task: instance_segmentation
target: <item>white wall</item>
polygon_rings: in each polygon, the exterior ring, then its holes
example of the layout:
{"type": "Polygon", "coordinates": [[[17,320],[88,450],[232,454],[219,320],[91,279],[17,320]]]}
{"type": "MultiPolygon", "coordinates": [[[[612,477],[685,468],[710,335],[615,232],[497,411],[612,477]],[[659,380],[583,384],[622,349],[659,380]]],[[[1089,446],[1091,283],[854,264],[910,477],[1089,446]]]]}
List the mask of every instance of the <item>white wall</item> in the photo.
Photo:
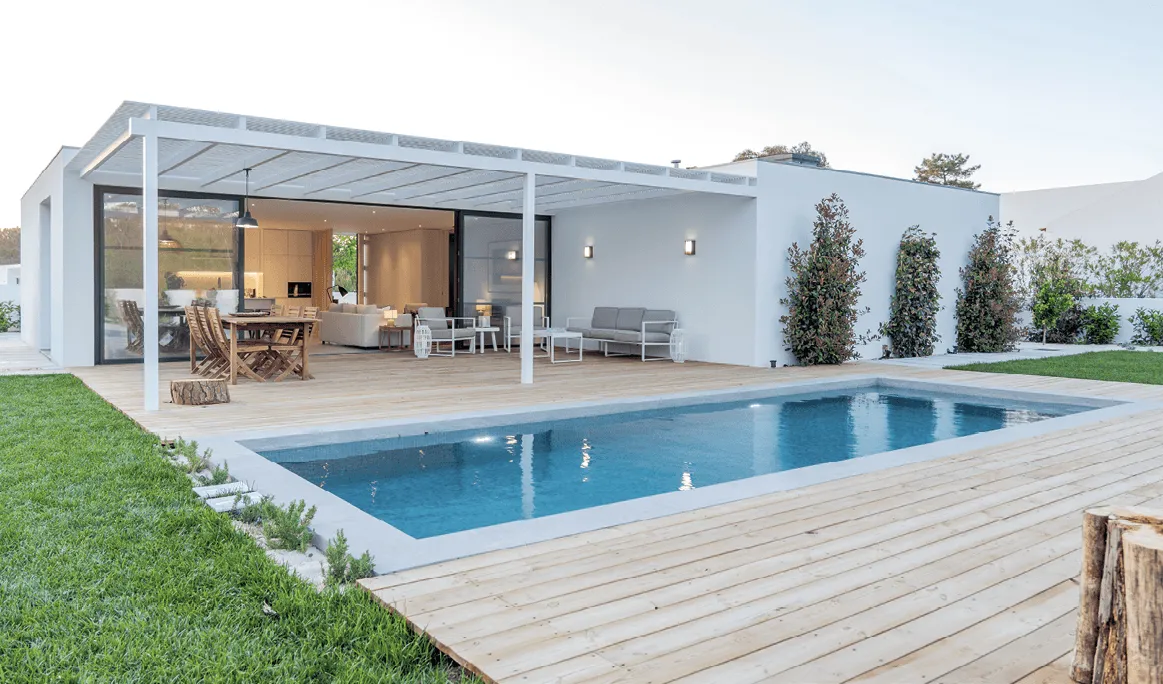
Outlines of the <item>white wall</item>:
{"type": "Polygon", "coordinates": [[[1024,234],[1032,235],[1045,227],[1050,238],[1079,239],[1102,250],[1119,241],[1135,241],[1149,244],[1163,238],[1163,172],[1147,179],[1136,181],[1008,193],[1001,196],[1001,214],[1004,221],[1013,221],[1017,229],[1024,234]]]}
{"type": "Polygon", "coordinates": [[[20,265],[0,265],[0,302],[11,302],[17,304],[21,304],[20,295],[20,265]]]}
{"type": "MultiPolygon", "coordinates": [[[[985,227],[988,218],[999,214],[999,199],[996,195],[863,174],[778,163],[758,164],[759,211],[757,244],[754,257],[757,275],[755,365],[767,365],[771,359],[783,364],[795,361],[784,348],[780,318],[787,310],[778,300],[786,294],[785,280],[789,274],[786,251],[794,241],[805,248],[811,239],[816,203],[834,192],[844,200],[858,238],[862,239],[866,254],[859,266],[868,276],[862,287],[861,305],[872,309],[858,320],[857,332],[876,331],[887,318],[895,282],[896,258],[901,234],[913,223],[937,235],[942,276],[939,287],[942,308],[937,318],[939,339],[934,352],[941,353],[955,344],[954,293],[959,284],[958,269],[963,265],[974,235],[985,227]]],[[[857,347],[863,358],[880,358],[885,339],[857,347]]]]}
{"type": "Polygon", "coordinates": [[[566,317],[591,315],[595,306],[640,307],[676,310],[680,325],[686,333],[688,359],[747,365],[753,361],[753,319],[755,289],[754,256],[756,204],[754,199],[706,195],[688,195],[561,211],[552,218],[552,323],[564,326],[566,317]],[[696,256],[685,256],[682,250],[685,239],[696,239],[696,256]],[[585,244],[595,247],[592,260],[582,257],[585,244]]]}
{"type": "Polygon", "coordinates": [[[1114,342],[1118,344],[1129,343],[1133,335],[1133,326],[1129,319],[1140,307],[1148,310],[1163,311],[1163,298],[1083,298],[1080,303],[1084,308],[1091,305],[1098,306],[1108,303],[1118,306],[1118,312],[1120,319],[1120,327],[1114,342]]]}
{"type": "Polygon", "coordinates": [[[64,366],[85,366],[94,364],[94,263],[93,186],[74,172],[65,172],[64,167],[78,151],[74,148],[63,148],[22,197],[22,225],[21,246],[22,268],[22,339],[32,346],[49,349],[51,359],[64,366]]]}

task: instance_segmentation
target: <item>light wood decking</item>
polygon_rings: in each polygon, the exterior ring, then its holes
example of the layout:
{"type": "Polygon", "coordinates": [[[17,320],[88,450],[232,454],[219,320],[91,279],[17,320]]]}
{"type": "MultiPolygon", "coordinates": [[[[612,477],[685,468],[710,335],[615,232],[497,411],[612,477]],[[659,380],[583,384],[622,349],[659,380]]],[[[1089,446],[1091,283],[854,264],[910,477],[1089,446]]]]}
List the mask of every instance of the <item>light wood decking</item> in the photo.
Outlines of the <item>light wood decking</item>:
{"type": "MultiPolygon", "coordinates": [[[[1066,683],[1077,597],[1080,510],[1100,503],[1163,505],[1163,411],[1151,411],[988,449],[661,518],[405,571],[365,581],[365,587],[466,666],[497,682],[930,682],[1066,683]]],[[[402,355],[317,356],[311,360],[317,381],[237,385],[231,405],[199,408],[166,405],[154,415],[141,412],[140,368],[120,366],[77,370],[87,383],[154,432],[166,435],[238,432],[254,427],[298,426],[764,384],[857,373],[922,378],[984,386],[1163,400],[1163,387],[933,370],[881,364],[774,370],[594,359],[580,365],[552,366],[538,362],[535,386],[519,386],[516,356],[490,355],[421,361],[402,355]]],[[[184,375],[181,365],[163,366],[163,381],[184,375]]]]}

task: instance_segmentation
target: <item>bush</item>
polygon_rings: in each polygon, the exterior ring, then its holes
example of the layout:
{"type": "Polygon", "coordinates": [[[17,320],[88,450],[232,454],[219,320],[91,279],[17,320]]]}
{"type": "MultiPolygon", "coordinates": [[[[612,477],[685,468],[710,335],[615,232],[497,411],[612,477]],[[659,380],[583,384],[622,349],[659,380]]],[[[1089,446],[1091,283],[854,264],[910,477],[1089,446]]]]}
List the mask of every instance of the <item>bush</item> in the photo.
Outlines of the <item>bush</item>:
{"type": "Polygon", "coordinates": [[[1130,319],[1134,329],[1132,340],[1133,344],[1148,346],[1163,346],[1163,311],[1149,310],[1140,307],[1130,319]]]}
{"type": "Polygon", "coordinates": [[[316,506],[307,509],[304,500],[291,501],[285,508],[275,504],[269,496],[263,496],[260,501],[245,506],[238,513],[239,520],[252,524],[261,524],[263,534],[266,538],[270,548],[303,551],[307,549],[310,544],[312,536],[310,525],[316,512],[316,506]]]}
{"type": "Polygon", "coordinates": [[[788,296],[779,302],[788,308],[788,313],[780,318],[787,349],[804,365],[837,364],[858,357],[854,327],[859,315],[869,309],[858,310],[857,305],[861,293],[860,286],[866,279],[865,273],[857,270],[859,260],[864,254],[861,240],[854,240],[854,230],[848,222],[848,209],[835,193],[816,205],[817,217],[813,226],[813,243],[803,252],[796,243],[787,251],[792,275],[787,278],[788,296]]]}
{"type": "Polygon", "coordinates": [[[1062,283],[1056,280],[1050,280],[1041,284],[1035,297],[1033,308],[1033,321],[1035,326],[1042,329],[1042,341],[1047,342],[1048,330],[1052,327],[1056,327],[1061,317],[1075,307],[1075,299],[1062,283]]]}
{"type": "Polygon", "coordinates": [[[940,338],[936,333],[936,315],[940,308],[938,286],[940,270],[937,262],[940,256],[934,234],[924,234],[917,225],[907,229],[901,239],[897,260],[896,279],[889,320],[881,326],[880,333],[890,339],[890,355],[902,358],[932,355],[935,342],[940,338]]]}
{"type": "Polygon", "coordinates": [[[1000,352],[1012,350],[1022,335],[1017,321],[1022,302],[1016,289],[1013,256],[1014,233],[1012,223],[1004,228],[990,216],[985,231],[976,236],[969,254],[968,264],[960,270],[962,285],[957,291],[956,313],[957,323],[956,352],[1000,352]]]}
{"type": "Polygon", "coordinates": [[[4,301],[0,303],[0,332],[18,331],[20,328],[20,306],[14,302],[4,301]]]}
{"type": "Polygon", "coordinates": [[[1087,344],[1113,344],[1119,332],[1121,324],[1117,305],[1106,303],[1100,306],[1088,305],[1083,314],[1083,331],[1084,339],[1087,344]]]}
{"type": "Polygon", "coordinates": [[[327,564],[327,571],[325,577],[325,583],[329,586],[337,586],[345,584],[374,575],[374,559],[366,550],[358,559],[348,554],[348,544],[341,528],[335,538],[329,541],[325,553],[327,564]]]}

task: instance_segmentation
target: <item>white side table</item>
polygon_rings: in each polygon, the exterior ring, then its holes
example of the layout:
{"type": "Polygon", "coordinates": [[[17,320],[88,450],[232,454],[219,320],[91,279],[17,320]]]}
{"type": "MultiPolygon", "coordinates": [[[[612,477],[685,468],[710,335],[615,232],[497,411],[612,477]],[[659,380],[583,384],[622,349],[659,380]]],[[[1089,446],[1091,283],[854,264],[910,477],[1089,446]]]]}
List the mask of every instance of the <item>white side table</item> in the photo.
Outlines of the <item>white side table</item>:
{"type": "Polygon", "coordinates": [[[548,356],[551,364],[581,362],[584,354],[583,333],[551,328],[534,332],[535,338],[540,337],[548,347],[548,356]],[[577,358],[569,358],[557,359],[555,354],[556,344],[559,339],[564,341],[564,352],[570,356],[570,340],[577,340],[578,347],[577,352],[577,358]]]}
{"type": "Polygon", "coordinates": [[[479,336],[478,351],[483,355],[485,348],[485,334],[488,333],[491,335],[492,345],[494,352],[498,351],[498,347],[497,343],[496,334],[500,329],[499,327],[491,326],[485,327],[477,327],[475,328],[479,336]]]}

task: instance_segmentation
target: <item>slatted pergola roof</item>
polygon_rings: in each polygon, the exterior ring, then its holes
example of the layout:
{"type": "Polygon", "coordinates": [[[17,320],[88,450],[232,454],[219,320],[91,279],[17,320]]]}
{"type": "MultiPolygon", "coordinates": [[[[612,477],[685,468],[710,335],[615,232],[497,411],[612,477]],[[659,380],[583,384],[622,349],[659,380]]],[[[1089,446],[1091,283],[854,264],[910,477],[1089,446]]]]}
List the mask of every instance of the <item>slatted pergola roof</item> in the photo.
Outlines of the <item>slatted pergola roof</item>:
{"type": "Polygon", "coordinates": [[[428,208],[520,212],[526,174],[536,173],[536,212],[549,215],[570,208],[695,192],[755,198],[755,178],[706,170],[678,168],[486,144],[428,138],[125,101],[70,163],[69,167],[95,183],[125,186],[142,185],[142,135],[153,134],[158,138],[158,178],[161,189],[240,195],[244,192],[244,169],[251,168],[251,196],[403,205],[428,208]]]}

